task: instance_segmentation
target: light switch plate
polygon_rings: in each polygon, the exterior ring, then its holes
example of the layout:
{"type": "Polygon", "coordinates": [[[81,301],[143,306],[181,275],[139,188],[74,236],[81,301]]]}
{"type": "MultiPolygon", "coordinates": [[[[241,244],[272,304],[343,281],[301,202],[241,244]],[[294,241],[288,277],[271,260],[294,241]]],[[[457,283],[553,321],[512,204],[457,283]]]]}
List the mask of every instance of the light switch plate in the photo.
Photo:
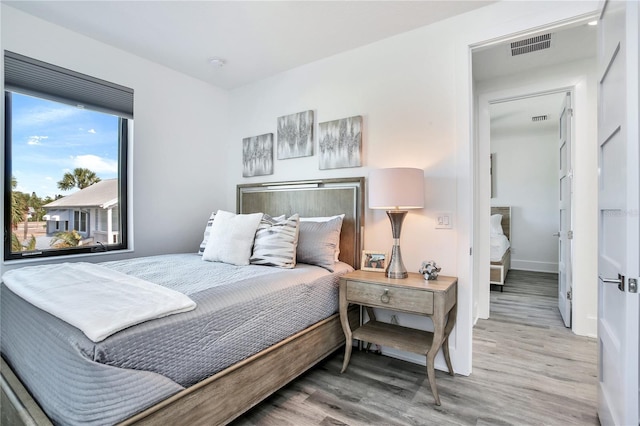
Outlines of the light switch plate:
{"type": "Polygon", "coordinates": [[[446,211],[448,212],[437,212],[436,214],[435,229],[453,229],[453,216],[452,212],[446,211]]]}

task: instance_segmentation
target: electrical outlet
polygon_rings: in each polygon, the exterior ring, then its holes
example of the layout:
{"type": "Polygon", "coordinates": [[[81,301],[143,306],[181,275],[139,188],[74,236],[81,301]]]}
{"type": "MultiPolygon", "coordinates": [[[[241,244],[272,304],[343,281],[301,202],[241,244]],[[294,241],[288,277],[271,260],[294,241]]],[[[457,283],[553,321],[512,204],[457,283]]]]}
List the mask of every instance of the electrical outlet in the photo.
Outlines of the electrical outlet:
{"type": "Polygon", "coordinates": [[[452,212],[437,212],[436,215],[436,221],[435,228],[438,229],[452,229],[453,225],[453,217],[452,212]]]}

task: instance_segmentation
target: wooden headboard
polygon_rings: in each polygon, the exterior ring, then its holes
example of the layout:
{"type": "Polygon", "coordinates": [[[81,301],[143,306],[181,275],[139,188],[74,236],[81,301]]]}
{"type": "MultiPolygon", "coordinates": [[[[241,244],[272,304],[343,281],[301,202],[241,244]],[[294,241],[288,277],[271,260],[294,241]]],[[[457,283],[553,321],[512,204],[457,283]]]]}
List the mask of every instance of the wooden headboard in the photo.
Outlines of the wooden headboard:
{"type": "Polygon", "coordinates": [[[496,214],[502,214],[502,219],[501,223],[503,230],[503,232],[509,241],[511,240],[511,206],[491,206],[491,215],[496,214]]]}
{"type": "Polygon", "coordinates": [[[355,178],[325,179],[302,181],[258,183],[254,184],[242,184],[237,186],[237,212],[243,214],[260,212],[275,216],[284,214],[288,216],[297,213],[302,217],[330,216],[340,214],[345,214],[342,226],[340,246],[340,260],[359,270],[360,265],[364,220],[364,177],[355,178]]]}

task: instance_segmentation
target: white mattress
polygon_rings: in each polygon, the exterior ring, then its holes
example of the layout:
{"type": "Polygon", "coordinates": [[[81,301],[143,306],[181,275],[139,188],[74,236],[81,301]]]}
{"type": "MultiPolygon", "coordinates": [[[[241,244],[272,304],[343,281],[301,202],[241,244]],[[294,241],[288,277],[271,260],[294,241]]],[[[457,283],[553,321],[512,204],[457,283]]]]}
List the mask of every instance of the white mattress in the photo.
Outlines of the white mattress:
{"type": "Polygon", "coordinates": [[[502,258],[507,249],[510,247],[510,242],[504,234],[500,235],[493,234],[491,235],[490,258],[490,262],[499,262],[502,258]]]}

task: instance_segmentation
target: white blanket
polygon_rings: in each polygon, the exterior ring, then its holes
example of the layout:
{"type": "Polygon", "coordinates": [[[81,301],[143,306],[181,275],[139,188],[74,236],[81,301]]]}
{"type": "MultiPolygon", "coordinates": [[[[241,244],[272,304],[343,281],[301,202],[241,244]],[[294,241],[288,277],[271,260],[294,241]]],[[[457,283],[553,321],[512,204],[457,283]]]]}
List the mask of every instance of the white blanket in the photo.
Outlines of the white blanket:
{"type": "Polygon", "coordinates": [[[91,341],[98,342],[119,331],[133,325],[149,320],[177,313],[193,310],[196,306],[195,302],[185,295],[165,287],[94,264],[86,263],[65,263],[28,267],[8,271],[3,274],[2,279],[6,286],[19,296],[41,309],[80,329],[91,341]]]}
{"type": "Polygon", "coordinates": [[[502,234],[499,235],[493,234],[490,237],[491,246],[490,247],[490,262],[500,262],[506,250],[510,247],[510,243],[506,236],[502,234]]]}

